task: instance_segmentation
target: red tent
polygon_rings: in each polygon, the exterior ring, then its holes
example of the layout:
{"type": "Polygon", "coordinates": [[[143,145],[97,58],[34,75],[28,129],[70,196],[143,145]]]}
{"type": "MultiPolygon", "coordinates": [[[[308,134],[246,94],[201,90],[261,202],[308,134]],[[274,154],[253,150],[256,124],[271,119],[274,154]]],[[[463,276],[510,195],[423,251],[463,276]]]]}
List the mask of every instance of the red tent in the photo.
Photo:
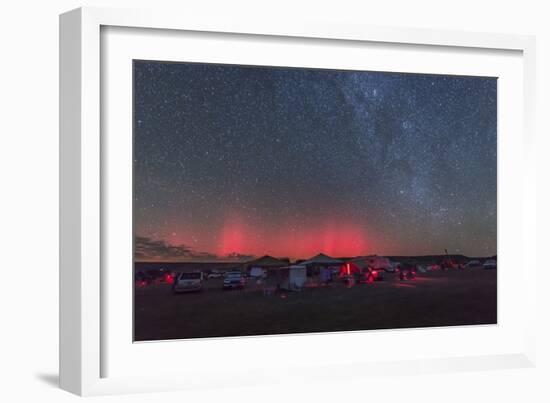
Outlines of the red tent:
{"type": "Polygon", "coordinates": [[[361,272],[361,269],[355,264],[351,262],[347,262],[340,266],[339,277],[343,278],[344,277],[362,273],[361,272]]]}

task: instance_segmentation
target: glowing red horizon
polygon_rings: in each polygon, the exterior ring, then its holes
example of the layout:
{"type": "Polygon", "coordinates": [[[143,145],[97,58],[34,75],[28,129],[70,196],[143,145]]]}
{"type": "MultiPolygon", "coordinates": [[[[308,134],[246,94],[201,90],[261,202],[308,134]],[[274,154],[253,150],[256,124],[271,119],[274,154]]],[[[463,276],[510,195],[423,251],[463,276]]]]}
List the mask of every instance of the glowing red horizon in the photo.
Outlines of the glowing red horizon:
{"type": "Polygon", "coordinates": [[[309,257],[319,253],[338,256],[349,256],[362,254],[366,252],[370,243],[367,234],[360,228],[351,224],[341,225],[334,227],[327,225],[320,226],[315,228],[299,229],[287,226],[273,230],[259,233],[251,233],[244,225],[230,222],[223,226],[219,243],[215,252],[222,257],[233,253],[258,255],[268,255],[292,257],[309,257]]]}
{"type": "Polygon", "coordinates": [[[210,228],[200,228],[192,229],[188,227],[185,232],[179,231],[174,227],[170,227],[151,236],[152,240],[161,240],[170,246],[186,245],[192,248],[194,252],[215,255],[219,258],[238,255],[249,256],[256,256],[271,255],[277,257],[286,257],[292,259],[305,259],[321,253],[336,257],[365,255],[375,253],[381,253],[390,249],[389,242],[376,239],[359,225],[349,222],[344,222],[334,219],[314,222],[306,225],[298,226],[294,222],[280,223],[276,225],[260,225],[248,222],[238,215],[229,215],[217,231],[210,228]]]}

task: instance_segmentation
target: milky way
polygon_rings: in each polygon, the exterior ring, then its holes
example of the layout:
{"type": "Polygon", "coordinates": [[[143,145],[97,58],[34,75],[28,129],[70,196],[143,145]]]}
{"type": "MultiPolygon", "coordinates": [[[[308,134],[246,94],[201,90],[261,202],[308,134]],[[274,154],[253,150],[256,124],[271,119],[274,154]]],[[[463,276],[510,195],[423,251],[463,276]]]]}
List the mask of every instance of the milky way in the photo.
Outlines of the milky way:
{"type": "Polygon", "coordinates": [[[134,228],[141,249],[135,254],[138,259],[179,260],[265,254],[303,259],[320,252],[340,257],[363,254],[404,255],[459,253],[471,256],[486,256],[496,254],[496,206],[497,78],[305,69],[134,61],[134,228]]]}

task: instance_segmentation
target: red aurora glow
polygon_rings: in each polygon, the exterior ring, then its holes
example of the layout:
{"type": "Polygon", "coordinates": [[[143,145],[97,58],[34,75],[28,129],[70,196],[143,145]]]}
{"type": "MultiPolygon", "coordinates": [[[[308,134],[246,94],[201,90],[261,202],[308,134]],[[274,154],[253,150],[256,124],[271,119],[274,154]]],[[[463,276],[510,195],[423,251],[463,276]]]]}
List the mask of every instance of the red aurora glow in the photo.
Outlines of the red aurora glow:
{"type": "Polygon", "coordinates": [[[178,230],[176,224],[164,229],[155,234],[162,239],[167,239],[168,245],[189,245],[196,253],[205,252],[216,255],[220,258],[239,255],[248,256],[259,256],[267,254],[279,257],[288,257],[292,259],[307,258],[319,253],[324,253],[331,256],[353,256],[371,253],[381,250],[388,249],[388,244],[375,239],[367,233],[365,229],[358,225],[333,219],[299,226],[291,222],[274,224],[265,222],[261,225],[257,223],[248,222],[238,215],[233,214],[228,216],[219,228],[198,225],[184,232],[178,230]]]}
{"type": "Polygon", "coordinates": [[[323,225],[315,228],[297,229],[291,226],[283,227],[268,231],[251,232],[247,227],[237,223],[227,223],[221,230],[220,240],[217,251],[221,257],[232,253],[257,255],[268,254],[277,256],[296,257],[304,258],[321,252],[332,256],[353,256],[366,253],[369,245],[368,238],[365,232],[360,228],[351,224],[338,225],[334,226],[323,225]]]}

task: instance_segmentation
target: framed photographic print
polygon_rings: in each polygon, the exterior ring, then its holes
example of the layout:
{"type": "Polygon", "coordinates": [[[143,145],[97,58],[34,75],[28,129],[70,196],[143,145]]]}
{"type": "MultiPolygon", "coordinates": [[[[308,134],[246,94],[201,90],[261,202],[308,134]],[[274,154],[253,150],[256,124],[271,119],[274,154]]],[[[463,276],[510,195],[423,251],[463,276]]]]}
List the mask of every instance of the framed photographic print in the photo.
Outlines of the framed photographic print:
{"type": "Polygon", "coordinates": [[[135,292],[134,297],[134,341],[381,329],[497,323],[497,219],[497,78],[462,76],[232,65],[134,60],[133,206],[135,292]]]}
{"type": "Polygon", "coordinates": [[[192,388],[289,380],[297,374],[315,379],[344,377],[350,371],[359,375],[531,366],[534,360],[533,323],[534,285],[526,279],[533,273],[535,209],[530,209],[534,187],[529,175],[532,170],[533,39],[526,36],[377,28],[317,23],[283,24],[260,21],[208,21],[166,14],[93,8],[76,10],[61,16],[61,213],[60,378],[62,387],[80,395],[192,388]]]}

